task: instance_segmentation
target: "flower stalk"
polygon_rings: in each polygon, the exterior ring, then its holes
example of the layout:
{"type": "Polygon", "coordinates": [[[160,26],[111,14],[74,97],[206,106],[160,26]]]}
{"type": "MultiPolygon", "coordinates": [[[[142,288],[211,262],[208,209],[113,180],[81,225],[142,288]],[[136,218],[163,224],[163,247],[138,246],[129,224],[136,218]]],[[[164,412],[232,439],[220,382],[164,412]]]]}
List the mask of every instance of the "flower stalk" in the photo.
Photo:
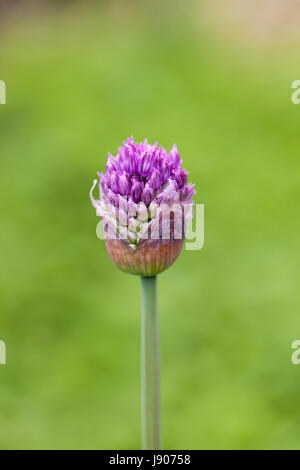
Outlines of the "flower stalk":
{"type": "Polygon", "coordinates": [[[160,369],[159,346],[158,316],[157,301],[157,276],[152,277],[141,277],[142,299],[141,346],[141,365],[142,395],[141,399],[142,405],[142,444],[144,450],[159,450],[161,445],[160,440],[160,369]]]}

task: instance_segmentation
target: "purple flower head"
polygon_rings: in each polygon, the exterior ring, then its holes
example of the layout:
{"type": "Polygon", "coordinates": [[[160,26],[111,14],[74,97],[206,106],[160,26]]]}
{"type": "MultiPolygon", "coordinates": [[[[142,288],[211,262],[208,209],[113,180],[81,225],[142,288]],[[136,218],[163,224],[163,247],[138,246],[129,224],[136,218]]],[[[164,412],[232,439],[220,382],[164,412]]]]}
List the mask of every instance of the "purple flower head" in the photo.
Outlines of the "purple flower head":
{"type": "Polygon", "coordinates": [[[109,233],[114,235],[115,239],[121,238],[134,252],[143,244],[151,232],[155,234],[155,239],[161,239],[163,229],[167,224],[171,225],[171,238],[184,239],[184,229],[173,229],[179,224],[173,223],[183,218],[178,207],[182,209],[186,203],[191,207],[193,194],[195,194],[194,185],[187,183],[188,175],[187,171],[182,168],[182,162],[176,144],[172,148],[169,153],[155,142],[152,146],[147,140],[135,144],[133,136],[125,141],[115,157],[108,153],[105,173],[98,173],[99,181],[100,198],[95,200],[91,192],[91,199],[98,215],[109,228],[109,233]],[[167,206],[178,205],[176,212],[170,216],[167,206]],[[125,222],[130,221],[127,227],[125,222]]]}
{"type": "Polygon", "coordinates": [[[109,188],[116,194],[130,196],[135,203],[142,201],[146,197],[142,195],[147,184],[147,195],[150,187],[153,192],[154,198],[161,192],[168,181],[174,181],[183,195],[187,182],[187,171],[181,167],[181,162],[178,150],[175,143],[169,154],[164,148],[158,147],[157,143],[150,145],[146,140],[142,143],[134,143],[133,136],[125,141],[123,147],[119,148],[116,158],[109,154],[105,174],[100,176],[100,182],[105,197],[109,188]]]}

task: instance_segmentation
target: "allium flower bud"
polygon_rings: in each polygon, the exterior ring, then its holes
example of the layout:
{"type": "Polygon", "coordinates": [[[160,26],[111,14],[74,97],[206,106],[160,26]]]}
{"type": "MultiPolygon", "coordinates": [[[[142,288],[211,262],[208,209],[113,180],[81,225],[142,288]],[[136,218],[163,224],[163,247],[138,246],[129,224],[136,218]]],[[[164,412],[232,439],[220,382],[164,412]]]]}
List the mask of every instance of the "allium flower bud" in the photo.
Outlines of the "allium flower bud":
{"type": "Polygon", "coordinates": [[[96,180],[90,193],[91,200],[96,210],[97,215],[101,217],[106,235],[105,242],[109,256],[115,265],[124,271],[143,276],[154,276],[171,265],[180,253],[183,243],[186,226],[192,216],[192,198],[195,193],[194,185],[187,184],[187,171],[181,168],[181,160],[175,144],[170,153],[155,143],[151,145],[146,141],[139,143],[134,143],[133,137],[124,142],[124,146],[120,148],[116,157],[109,154],[105,174],[98,174],[99,180],[100,198],[95,201],[92,192],[97,182],[96,180]],[[189,210],[184,211],[187,205],[189,210]]]}

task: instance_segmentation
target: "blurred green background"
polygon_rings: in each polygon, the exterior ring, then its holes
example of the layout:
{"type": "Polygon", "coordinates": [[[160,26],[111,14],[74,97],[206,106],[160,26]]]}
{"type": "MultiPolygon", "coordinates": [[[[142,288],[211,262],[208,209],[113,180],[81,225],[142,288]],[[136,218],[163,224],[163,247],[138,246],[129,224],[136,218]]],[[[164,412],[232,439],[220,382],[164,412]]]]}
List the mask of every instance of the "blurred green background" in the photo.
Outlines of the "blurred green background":
{"type": "Polygon", "coordinates": [[[2,3],[0,30],[0,79],[7,83],[7,104],[0,107],[0,339],[7,343],[7,365],[0,365],[0,449],[139,449],[140,443],[140,279],[120,272],[109,262],[103,242],[96,238],[97,217],[87,195],[97,171],[104,169],[107,151],[115,154],[122,140],[133,134],[137,140],[156,140],[168,149],[175,141],[197,191],[196,202],[205,204],[205,247],[200,251],[184,251],[174,266],[159,277],[159,298],[162,374],[163,448],[168,449],[197,449],[300,448],[300,366],[291,365],[292,341],[300,338],[299,300],[299,135],[300,107],[291,103],[291,81],[300,79],[298,39],[284,36],[291,28],[265,27],[261,36],[253,31],[246,34],[239,20],[235,30],[222,16],[209,13],[204,2],[165,1],[161,2],[114,1],[96,2],[27,2],[2,3]]]}

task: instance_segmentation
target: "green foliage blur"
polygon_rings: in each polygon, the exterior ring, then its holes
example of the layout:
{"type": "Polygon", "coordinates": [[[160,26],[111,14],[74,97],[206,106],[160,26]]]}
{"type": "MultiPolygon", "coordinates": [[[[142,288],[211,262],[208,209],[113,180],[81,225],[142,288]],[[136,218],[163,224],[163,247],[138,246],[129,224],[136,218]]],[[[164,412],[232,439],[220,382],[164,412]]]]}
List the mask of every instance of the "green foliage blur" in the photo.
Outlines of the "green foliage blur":
{"type": "Polygon", "coordinates": [[[300,78],[299,58],[295,48],[259,47],[223,40],[192,12],[177,1],[163,8],[133,5],[83,2],[64,9],[46,7],[10,16],[1,23],[0,79],[7,83],[7,104],[0,107],[0,337],[7,345],[7,365],[0,365],[0,449],[140,449],[140,280],[117,270],[108,259],[103,242],[96,238],[97,217],[87,195],[98,170],[104,170],[107,152],[115,153],[122,140],[133,134],[137,140],[156,140],[168,149],[176,141],[191,181],[197,184],[196,202],[205,204],[205,247],[200,251],[183,251],[175,265],[159,277],[159,301],[162,377],[163,448],[168,449],[299,449],[300,417],[299,401],[300,367],[291,364],[291,342],[300,337],[299,272],[299,132],[300,108],[291,103],[291,82],[300,78]]]}

